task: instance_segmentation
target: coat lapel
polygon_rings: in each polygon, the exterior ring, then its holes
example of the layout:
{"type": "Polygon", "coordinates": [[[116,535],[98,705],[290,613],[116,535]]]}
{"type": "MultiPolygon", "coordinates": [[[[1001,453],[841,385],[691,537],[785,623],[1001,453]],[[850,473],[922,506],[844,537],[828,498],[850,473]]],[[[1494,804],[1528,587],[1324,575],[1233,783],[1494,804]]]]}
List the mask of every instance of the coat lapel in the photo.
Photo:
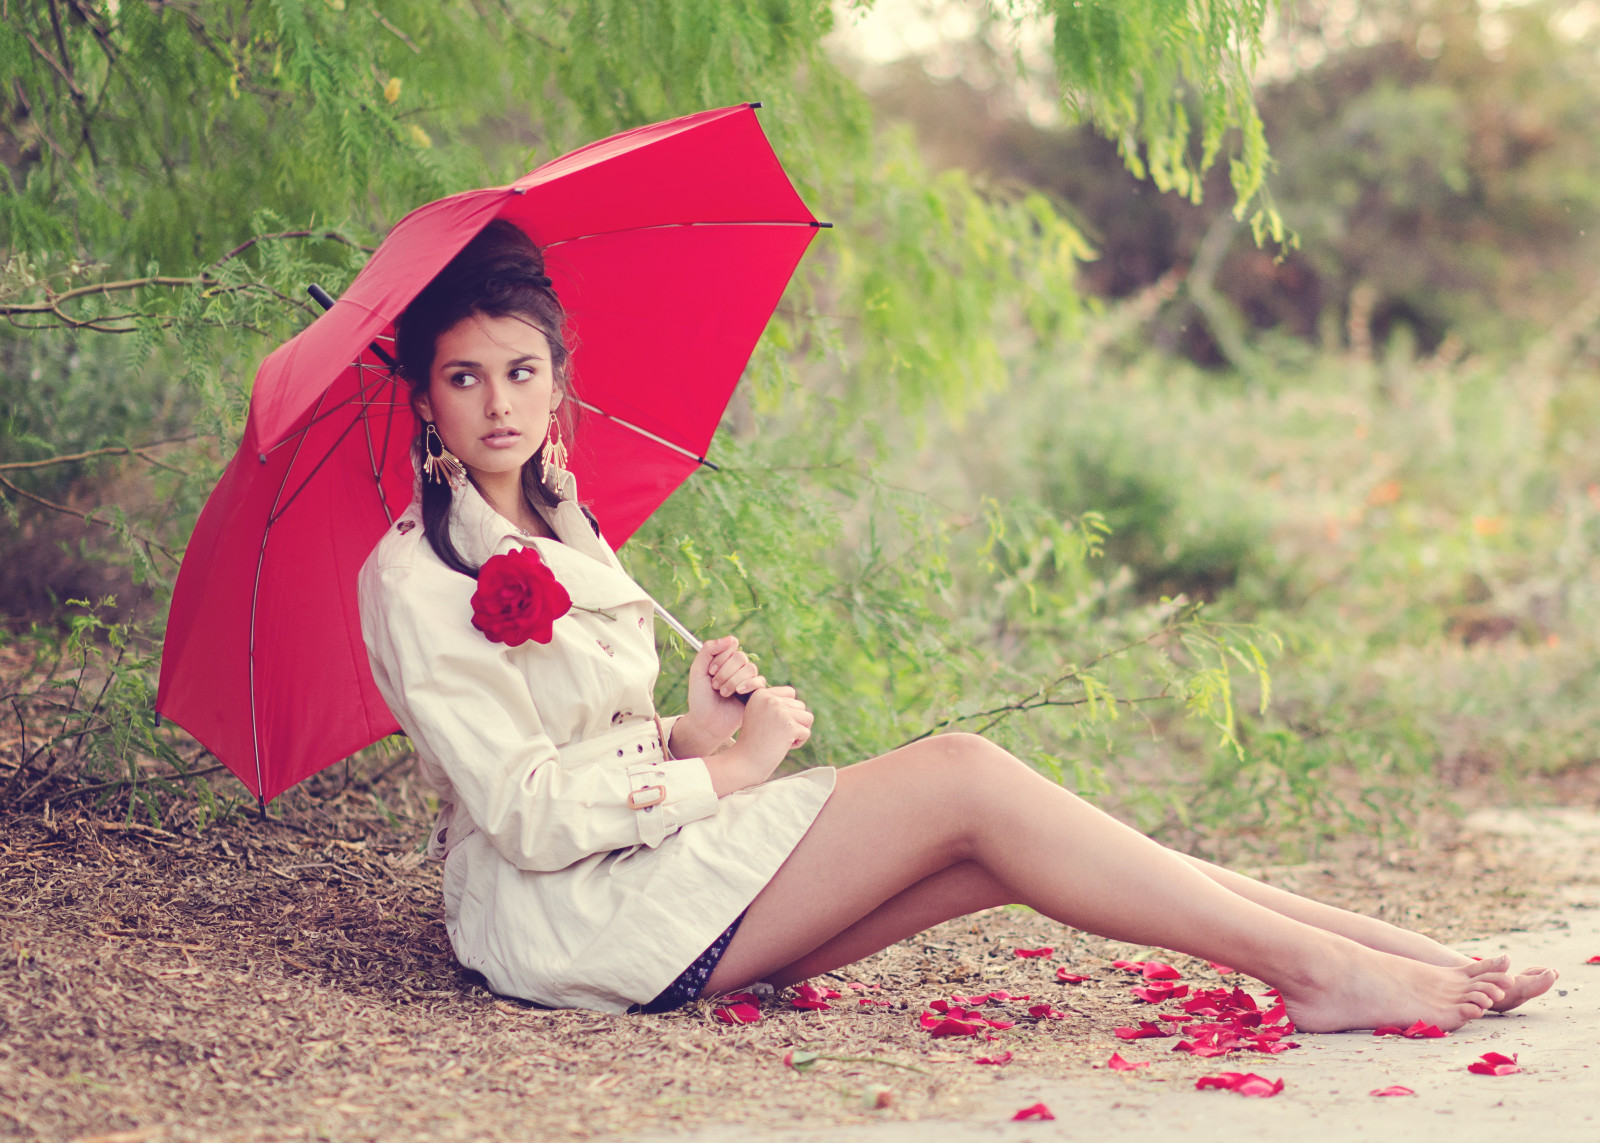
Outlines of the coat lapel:
{"type": "Polygon", "coordinates": [[[454,494],[450,522],[452,538],[458,551],[469,563],[479,566],[492,556],[505,553],[519,546],[535,546],[567,591],[576,606],[601,610],[634,602],[650,602],[650,596],[626,574],[609,546],[597,536],[576,500],[575,480],[570,473],[561,472],[555,482],[562,499],[557,507],[535,506],[561,542],[527,536],[492,508],[471,483],[454,494]]]}

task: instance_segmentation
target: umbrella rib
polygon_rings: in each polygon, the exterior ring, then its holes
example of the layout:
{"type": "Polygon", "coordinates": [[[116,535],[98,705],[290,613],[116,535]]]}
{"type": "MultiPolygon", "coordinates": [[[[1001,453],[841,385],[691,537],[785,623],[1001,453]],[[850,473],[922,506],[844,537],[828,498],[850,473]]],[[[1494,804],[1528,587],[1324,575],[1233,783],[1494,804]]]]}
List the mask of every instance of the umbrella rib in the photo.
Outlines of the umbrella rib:
{"type": "MultiPolygon", "coordinates": [[[[388,523],[393,523],[393,517],[383,493],[381,471],[374,453],[370,420],[363,413],[361,420],[368,458],[378,495],[379,503],[388,523]]],[[[358,376],[362,379],[358,382],[360,395],[363,399],[361,403],[363,410],[372,404],[365,400],[367,393],[366,371],[370,368],[357,361],[358,376]]],[[[387,432],[383,454],[387,456],[387,432]]],[[[391,420],[393,403],[391,402],[391,420]]]]}
{"type": "Polygon", "coordinates": [[[561,245],[593,238],[653,230],[698,227],[806,227],[814,229],[832,228],[833,224],[813,220],[753,219],[747,220],[702,221],[660,223],[591,233],[553,240],[543,244],[542,249],[548,250],[561,245]]]}
{"type": "MultiPolygon", "coordinates": [[[[252,743],[257,781],[257,796],[265,810],[265,785],[262,766],[256,691],[255,662],[256,635],[260,588],[266,550],[273,525],[280,515],[277,508],[295,461],[304,442],[304,434],[300,433],[295,452],[286,468],[275,493],[273,506],[264,525],[252,590],[247,661],[248,670],[252,743]]],[[[327,396],[325,389],[317,402],[313,415],[317,417],[327,396]]]]}
{"type": "Polygon", "coordinates": [[[339,409],[351,405],[360,405],[364,407],[374,407],[385,404],[391,408],[404,402],[393,401],[389,402],[359,400],[359,394],[354,394],[336,403],[325,412],[316,415],[303,426],[287,434],[277,443],[262,451],[260,455],[263,459],[268,455],[292,441],[302,438],[304,434],[321,422],[337,413],[339,409]]]}
{"type": "Polygon", "coordinates": [[[697,453],[606,411],[584,400],[575,398],[580,407],[660,444],[684,456],[694,460],[700,465],[720,472],[720,467],[697,453]]]}
{"type": "Polygon", "coordinates": [[[281,509],[275,504],[268,521],[269,526],[284,515],[297,497],[303,492],[320,469],[334,454],[342,442],[356,426],[364,421],[364,413],[358,413],[331,444],[295,490],[283,504],[281,509]]]}

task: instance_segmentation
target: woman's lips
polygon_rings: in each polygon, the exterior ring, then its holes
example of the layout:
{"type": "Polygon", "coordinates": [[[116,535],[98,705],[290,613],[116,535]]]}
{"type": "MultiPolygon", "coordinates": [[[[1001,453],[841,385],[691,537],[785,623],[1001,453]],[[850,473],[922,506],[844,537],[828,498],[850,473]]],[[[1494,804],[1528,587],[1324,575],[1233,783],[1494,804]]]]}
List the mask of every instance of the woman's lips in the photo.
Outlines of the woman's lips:
{"type": "Polygon", "coordinates": [[[515,431],[499,432],[483,436],[479,439],[487,447],[499,449],[504,449],[513,447],[521,441],[522,433],[515,431]]]}

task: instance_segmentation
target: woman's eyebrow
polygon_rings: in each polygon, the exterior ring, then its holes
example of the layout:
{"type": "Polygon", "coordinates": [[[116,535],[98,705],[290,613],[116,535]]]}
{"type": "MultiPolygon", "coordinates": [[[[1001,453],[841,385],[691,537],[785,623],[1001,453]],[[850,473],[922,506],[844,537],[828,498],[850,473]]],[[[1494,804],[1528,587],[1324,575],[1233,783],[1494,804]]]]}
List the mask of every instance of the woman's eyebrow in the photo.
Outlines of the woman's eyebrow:
{"type": "MultiPolygon", "coordinates": [[[[480,362],[462,359],[458,359],[442,363],[438,367],[443,369],[458,368],[465,368],[480,369],[484,367],[480,362]]],[[[531,361],[536,362],[546,360],[543,356],[536,354],[525,354],[511,360],[507,363],[508,367],[514,367],[531,361]]]]}

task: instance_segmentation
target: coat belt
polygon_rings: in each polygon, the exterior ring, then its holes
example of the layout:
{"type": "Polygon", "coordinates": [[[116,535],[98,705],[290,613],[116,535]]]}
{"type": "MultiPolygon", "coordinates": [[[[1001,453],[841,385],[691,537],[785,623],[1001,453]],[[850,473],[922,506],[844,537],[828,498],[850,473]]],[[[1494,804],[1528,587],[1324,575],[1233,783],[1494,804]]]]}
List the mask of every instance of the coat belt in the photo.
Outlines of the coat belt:
{"type": "MultiPolygon", "coordinates": [[[[632,718],[602,734],[557,747],[558,764],[565,770],[575,770],[594,765],[612,764],[622,769],[660,761],[665,755],[661,738],[661,724],[657,718],[632,718]]],[[[426,853],[430,858],[443,859],[459,844],[478,830],[476,824],[452,802],[446,802],[441,808],[430,837],[426,853]]]]}

